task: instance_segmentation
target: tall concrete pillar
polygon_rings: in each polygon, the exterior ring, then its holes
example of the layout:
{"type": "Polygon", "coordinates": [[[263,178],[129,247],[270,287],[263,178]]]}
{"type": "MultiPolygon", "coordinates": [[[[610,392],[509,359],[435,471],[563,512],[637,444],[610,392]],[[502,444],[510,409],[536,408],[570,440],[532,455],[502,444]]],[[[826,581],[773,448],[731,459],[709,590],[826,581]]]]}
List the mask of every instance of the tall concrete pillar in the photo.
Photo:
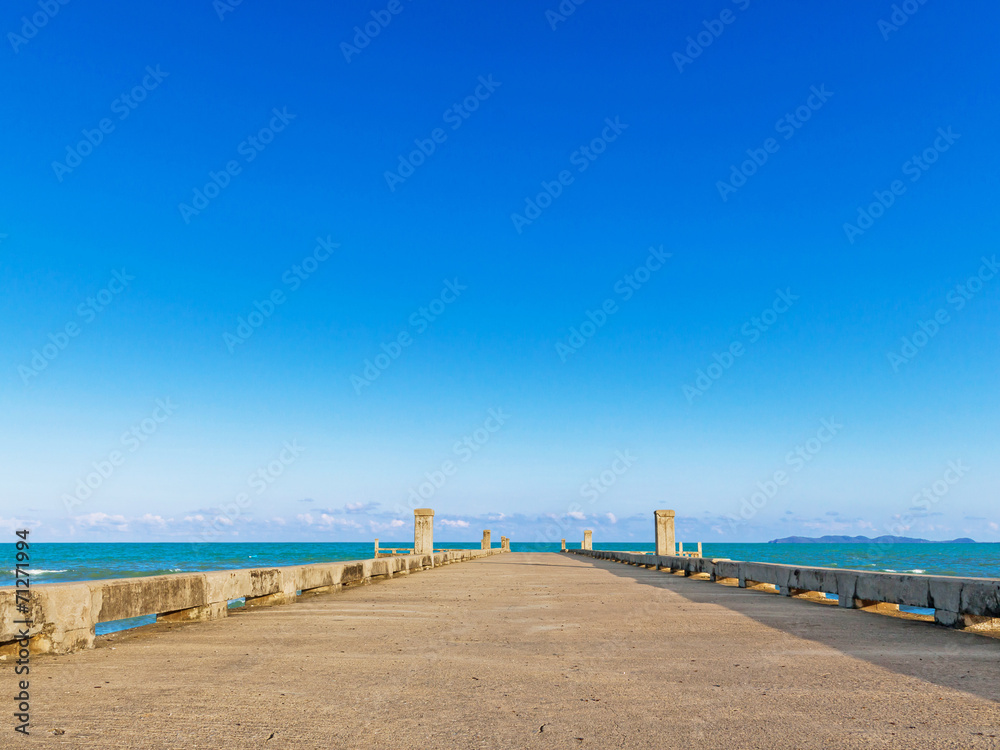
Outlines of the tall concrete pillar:
{"type": "Polygon", "coordinates": [[[379,540],[377,537],[374,541],[374,558],[378,558],[379,556],[379,540]]]}
{"type": "Polygon", "coordinates": [[[491,545],[491,530],[484,530],[481,545],[481,549],[485,550],[490,549],[491,545]]]}
{"type": "Polygon", "coordinates": [[[561,551],[566,551],[566,541],[565,539],[561,539],[561,551]]]}
{"type": "Polygon", "coordinates": [[[673,556],[675,552],[675,510],[654,510],[655,526],[655,542],[656,554],[662,556],[673,556]]]}
{"type": "Polygon", "coordinates": [[[588,550],[592,550],[592,530],[584,530],[584,537],[581,549],[588,550]]]}
{"type": "Polygon", "coordinates": [[[434,511],[428,508],[414,509],[414,554],[433,554],[433,521],[434,511]]]}

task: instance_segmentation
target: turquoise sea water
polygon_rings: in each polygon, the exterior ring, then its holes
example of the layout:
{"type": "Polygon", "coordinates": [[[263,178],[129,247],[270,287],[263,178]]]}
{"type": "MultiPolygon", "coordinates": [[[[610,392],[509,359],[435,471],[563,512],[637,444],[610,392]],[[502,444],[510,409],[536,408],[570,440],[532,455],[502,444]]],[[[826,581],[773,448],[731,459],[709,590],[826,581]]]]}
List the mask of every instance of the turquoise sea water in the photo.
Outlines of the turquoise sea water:
{"type": "MultiPolygon", "coordinates": [[[[289,565],[370,558],[374,549],[371,543],[133,543],[39,543],[31,545],[29,569],[32,584],[50,583],[224,569],[289,565]]],[[[704,555],[742,560],[866,570],[1000,578],[1000,544],[903,544],[881,545],[857,544],[704,544],[704,555]]],[[[13,585],[16,549],[13,544],[1,544],[0,549],[0,587],[13,585]]],[[[558,544],[520,543],[513,542],[512,551],[553,552],[560,550],[558,544]]],[[[623,543],[594,544],[596,549],[653,551],[653,544],[623,543]]],[[[478,543],[440,542],[443,548],[478,548],[478,543]]],[[[410,542],[383,542],[381,548],[412,546],[410,542]]]]}

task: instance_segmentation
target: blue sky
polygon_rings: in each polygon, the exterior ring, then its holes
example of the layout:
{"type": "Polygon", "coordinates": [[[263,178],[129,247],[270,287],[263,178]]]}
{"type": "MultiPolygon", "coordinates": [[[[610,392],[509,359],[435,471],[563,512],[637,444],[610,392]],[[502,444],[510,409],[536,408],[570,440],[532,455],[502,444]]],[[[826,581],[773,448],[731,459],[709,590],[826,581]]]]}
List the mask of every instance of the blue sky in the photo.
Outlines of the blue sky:
{"type": "Polygon", "coordinates": [[[654,508],[676,508],[681,536],[692,541],[756,541],[790,534],[883,533],[999,541],[996,386],[1000,285],[996,264],[998,143],[994,4],[877,3],[855,10],[820,3],[700,2],[686,4],[516,1],[491,7],[419,2],[268,5],[184,2],[167,6],[18,3],[3,10],[2,96],[9,104],[0,223],[0,325],[3,491],[0,527],[31,525],[44,540],[406,540],[418,505],[436,508],[439,539],[476,539],[483,527],[524,542],[573,537],[595,527],[595,541],[650,538],[654,508]]]}

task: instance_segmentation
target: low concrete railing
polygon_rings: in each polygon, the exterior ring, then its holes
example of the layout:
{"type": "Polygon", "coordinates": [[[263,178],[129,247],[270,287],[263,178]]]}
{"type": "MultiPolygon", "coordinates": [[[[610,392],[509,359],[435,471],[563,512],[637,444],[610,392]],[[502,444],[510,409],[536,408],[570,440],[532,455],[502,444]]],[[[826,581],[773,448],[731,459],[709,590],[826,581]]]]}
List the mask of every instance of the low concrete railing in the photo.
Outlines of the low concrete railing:
{"type": "Polygon", "coordinates": [[[949,627],[974,627],[994,618],[1000,618],[1000,579],[884,573],[832,568],[805,567],[767,563],[745,562],[714,558],[696,558],[596,550],[567,550],[568,553],[682,573],[686,576],[706,574],[709,580],[736,582],[742,588],[777,588],[782,595],[811,598],[827,594],[837,595],[839,606],[846,608],[877,608],[879,604],[934,609],[934,622],[949,627]]]}
{"type": "Polygon", "coordinates": [[[65,653],[93,647],[96,624],[156,614],[157,621],[192,621],[227,617],[229,601],[245,598],[247,607],[291,603],[298,596],[336,591],[340,588],[501,553],[500,549],[484,550],[475,549],[438,552],[433,554],[384,557],[368,560],[267,568],[225,570],[32,586],[27,612],[18,612],[14,587],[0,588],[0,653],[16,653],[27,629],[31,653],[65,653]],[[16,622],[30,620],[30,626],[16,622]]]}

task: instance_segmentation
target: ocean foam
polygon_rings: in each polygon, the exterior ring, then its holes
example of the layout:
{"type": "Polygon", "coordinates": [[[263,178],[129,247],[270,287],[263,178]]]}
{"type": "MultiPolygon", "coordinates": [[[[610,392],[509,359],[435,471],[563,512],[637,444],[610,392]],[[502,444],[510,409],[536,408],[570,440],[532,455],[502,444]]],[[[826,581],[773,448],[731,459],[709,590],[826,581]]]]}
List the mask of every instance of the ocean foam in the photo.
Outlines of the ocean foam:
{"type": "MultiPolygon", "coordinates": [[[[65,569],[59,570],[37,569],[30,569],[30,568],[23,571],[31,575],[39,575],[53,573],[62,573],[69,572],[65,569]]],[[[7,571],[10,573],[15,574],[18,572],[14,569],[7,571]]]]}

